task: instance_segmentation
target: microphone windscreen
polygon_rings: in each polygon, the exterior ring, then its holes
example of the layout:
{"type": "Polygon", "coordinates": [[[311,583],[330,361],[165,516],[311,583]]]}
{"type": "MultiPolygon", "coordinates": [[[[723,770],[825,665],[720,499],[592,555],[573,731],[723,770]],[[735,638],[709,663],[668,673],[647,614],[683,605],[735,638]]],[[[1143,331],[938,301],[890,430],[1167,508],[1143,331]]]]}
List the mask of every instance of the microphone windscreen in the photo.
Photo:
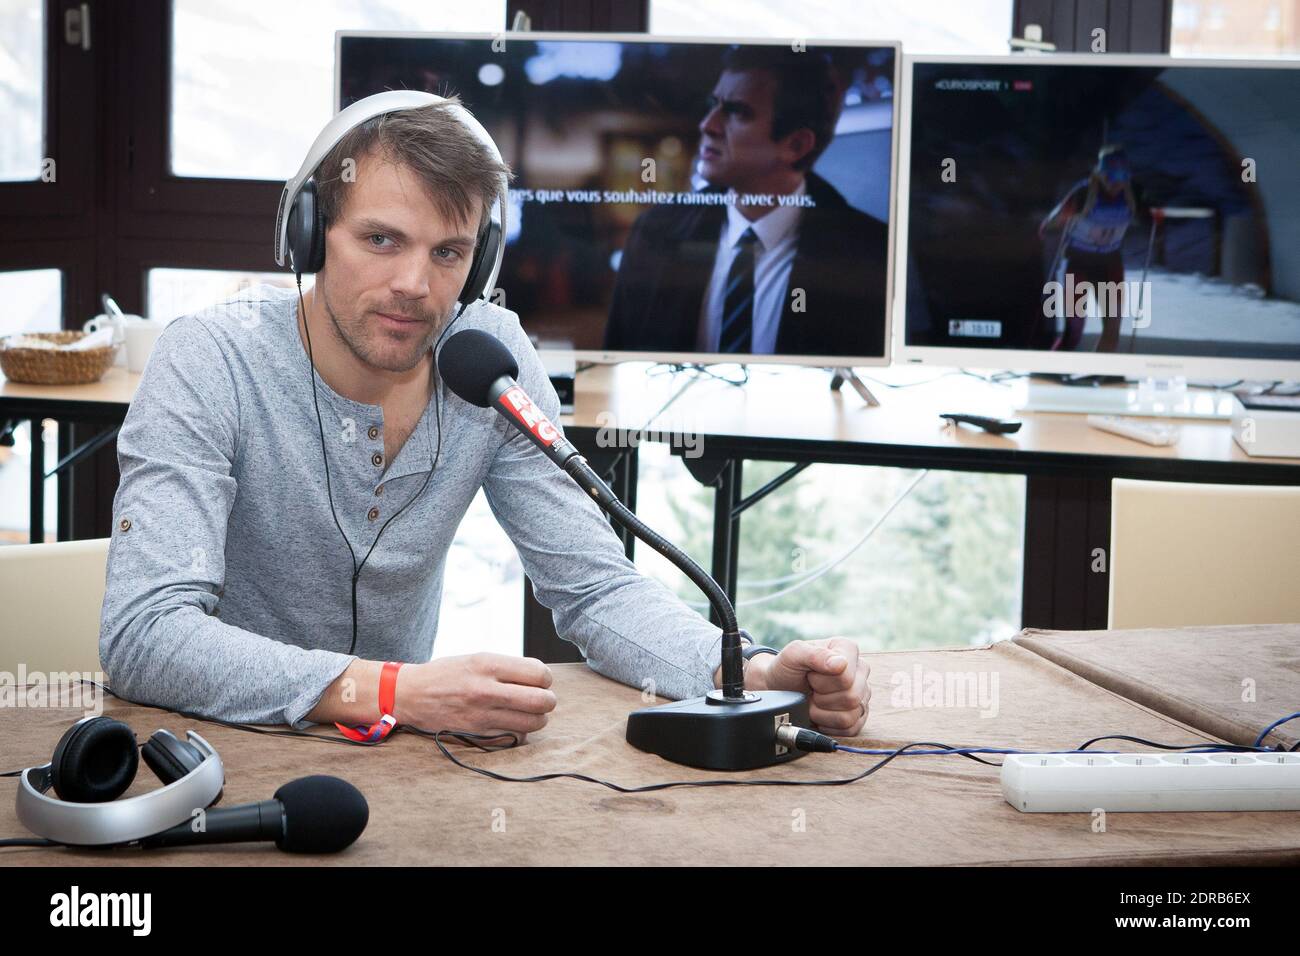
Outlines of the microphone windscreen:
{"type": "Polygon", "coordinates": [[[357,839],[368,824],[368,803],[358,789],[347,781],[328,775],[314,775],[293,780],[279,788],[273,796],[284,806],[284,834],[275,842],[279,849],[291,852],[324,853],[341,851],[357,839]]]}
{"type": "Polygon", "coordinates": [[[501,376],[518,377],[518,365],[508,349],[492,335],[479,329],[466,329],[451,335],[438,354],[438,369],[447,386],[458,396],[469,403],[485,408],[490,405],[489,388],[501,376]]]}

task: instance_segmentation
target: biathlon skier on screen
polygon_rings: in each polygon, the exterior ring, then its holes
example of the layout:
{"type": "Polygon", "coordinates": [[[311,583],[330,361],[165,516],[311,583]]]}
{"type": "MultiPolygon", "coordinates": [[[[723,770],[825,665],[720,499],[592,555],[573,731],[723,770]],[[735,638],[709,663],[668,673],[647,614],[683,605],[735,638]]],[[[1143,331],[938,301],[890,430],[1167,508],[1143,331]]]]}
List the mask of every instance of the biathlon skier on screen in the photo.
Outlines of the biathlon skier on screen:
{"type": "MultiPolygon", "coordinates": [[[[1080,181],[1040,223],[1038,233],[1041,240],[1050,229],[1061,228],[1062,234],[1047,280],[1056,280],[1057,267],[1064,255],[1066,275],[1072,276],[1075,289],[1087,281],[1096,289],[1099,283],[1124,283],[1125,275],[1122,248],[1126,232],[1139,215],[1127,153],[1122,145],[1106,145],[1099,151],[1096,164],[1088,178],[1080,181]]],[[[1125,313],[1125,288],[1121,285],[1113,301],[1118,307],[1109,315],[1110,296],[1098,295],[1093,298],[1103,326],[1096,350],[1100,352],[1118,352],[1122,317],[1125,313]]],[[[1052,350],[1074,350],[1079,345],[1087,315],[1078,315],[1067,309],[1065,329],[1050,345],[1052,350]]],[[[1159,216],[1161,210],[1151,209],[1148,215],[1159,216]]]]}

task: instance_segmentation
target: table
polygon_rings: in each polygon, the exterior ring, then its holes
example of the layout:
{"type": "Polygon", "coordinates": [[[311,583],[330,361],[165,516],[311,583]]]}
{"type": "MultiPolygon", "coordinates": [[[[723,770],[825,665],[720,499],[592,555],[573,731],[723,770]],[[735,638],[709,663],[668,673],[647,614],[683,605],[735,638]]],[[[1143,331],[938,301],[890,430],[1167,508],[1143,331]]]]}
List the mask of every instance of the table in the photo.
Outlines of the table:
{"type": "MultiPolygon", "coordinates": [[[[784,366],[753,366],[743,389],[709,376],[661,374],[666,368],[645,363],[592,366],[579,374],[573,414],[561,418],[567,433],[630,508],[636,509],[636,444],[628,438],[647,426],[650,439],[668,443],[696,478],[715,490],[712,574],[734,599],[742,513],[815,462],[1025,474],[1027,479],[1022,622],[1025,626],[1084,629],[1106,626],[1109,580],[1078,557],[1109,546],[1111,480],[1116,477],[1251,484],[1300,484],[1300,459],[1250,458],[1235,445],[1227,422],[1185,421],[1179,444],[1161,449],[1090,428],[1082,415],[1015,412],[1026,396],[1024,379],[996,385],[979,376],[929,368],[873,369],[868,377],[881,403],[870,408],[852,390],[831,391],[826,370],[784,366]],[[949,427],[937,416],[947,410],[1020,418],[1025,424],[1015,435],[997,436],[963,427],[949,427]],[[743,462],[751,459],[790,461],[791,469],[750,496],[742,496],[743,462]],[[695,458],[691,442],[699,440],[702,454],[695,458]],[[877,387],[877,379],[895,387],[877,387]]],[[[123,419],[139,378],[116,366],[96,385],[64,387],[29,386],[0,381],[0,418],[52,418],[115,425],[123,419]]],[[[525,652],[546,660],[574,660],[577,652],[555,635],[549,613],[535,602],[526,583],[525,652]]],[[[32,541],[43,535],[42,460],[33,455],[32,541]]],[[[111,440],[114,433],[106,431],[64,457],[56,472],[83,460],[111,440]]],[[[629,556],[634,551],[631,537],[623,535],[629,556]]]]}
{"type": "MultiPolygon", "coordinates": [[[[342,854],[312,858],[311,864],[634,865],[715,864],[942,865],[1203,865],[1300,863],[1300,812],[1111,813],[1098,833],[1091,814],[1020,814],[1002,799],[998,770],[958,756],[900,758],[865,780],[837,787],[684,788],[622,795],[593,784],[564,780],[528,784],[497,782],[451,765],[427,739],[400,733],[378,748],[345,747],[308,740],[256,735],[108,698],[103,711],[129,723],[141,739],[159,727],[197,730],[220,751],[226,770],[225,807],[266,799],[283,783],[309,773],[330,773],[355,783],[370,801],[370,824],[359,841],[342,854]]],[[[1018,643],[1006,642],[988,648],[870,653],[872,709],[860,746],[891,747],[918,741],[1062,750],[1097,735],[1122,732],[1161,741],[1189,743],[1211,739],[1181,722],[1094,684],[1018,643]],[[985,695],[929,706],[909,688],[933,675],[984,682],[985,695]]],[[[546,728],[518,749],[490,754],[457,747],[465,762],[512,775],[574,770],[626,785],[718,778],[718,774],[681,767],[632,749],[624,740],[626,713],[643,706],[639,691],[610,681],[579,664],[552,665],[559,704],[546,728]]],[[[0,866],[302,865],[303,859],[264,845],[183,848],[150,852],[26,848],[0,850],[0,866]]],[[[45,762],[64,731],[82,712],[45,707],[0,713],[0,770],[45,762]]],[[[811,755],[787,765],[732,776],[794,780],[853,776],[878,758],[836,753],[811,755]]],[[[0,792],[0,836],[20,836],[9,781],[0,792]]],[[[1297,672],[1276,666],[1271,672],[1300,698],[1297,672]]],[[[144,767],[130,794],[157,785],[144,767]]],[[[1192,660],[1196,634],[1188,629],[1183,660],[1192,660]]]]}
{"type": "MultiPolygon", "coordinates": [[[[1261,730],[1279,718],[1300,710],[1300,624],[1265,625],[1057,632],[1026,629],[1016,638],[1016,642],[1095,684],[1226,741],[1252,746],[1261,730]]],[[[1265,743],[1290,748],[1300,742],[1300,720],[1277,727],[1265,743]]]]}
{"type": "Polygon", "coordinates": [[[1250,458],[1235,444],[1227,422],[1178,420],[1183,434],[1177,446],[1155,447],[1091,428],[1082,414],[1016,412],[1026,399],[1026,379],[994,384],[982,377],[953,370],[904,368],[872,369],[867,378],[881,405],[869,408],[852,390],[831,391],[826,370],[754,365],[743,389],[711,377],[700,378],[663,412],[655,411],[684,381],[645,377],[645,365],[596,366],[582,375],[571,432],[580,445],[596,434],[595,420],[633,430],[649,420],[658,440],[668,442],[694,475],[716,491],[711,574],[735,597],[740,518],[743,512],[814,462],[1022,474],[1027,476],[1022,623],[1026,626],[1078,629],[1104,627],[1107,621],[1108,581],[1106,573],[1093,573],[1090,558],[1095,548],[1109,549],[1111,481],[1115,478],[1255,484],[1300,484],[1300,459],[1250,458]],[[1019,419],[1025,424],[1017,434],[1002,436],[945,424],[938,414],[956,411],[1019,419]],[[791,461],[791,469],[748,496],[741,495],[744,460],[791,461]],[[693,458],[686,453],[698,439],[704,454],[693,458]]]}
{"type": "Polygon", "coordinates": [[[52,386],[22,384],[0,378],[0,428],[4,427],[6,420],[28,420],[31,424],[31,447],[29,509],[30,542],[44,542],[44,483],[49,477],[67,473],[74,465],[86,460],[115,439],[140,380],[141,374],[130,372],[123,366],[112,366],[99,382],[82,385],[52,386]],[[44,470],[44,437],[40,423],[45,419],[109,426],[62,457],[50,472],[44,470]]]}

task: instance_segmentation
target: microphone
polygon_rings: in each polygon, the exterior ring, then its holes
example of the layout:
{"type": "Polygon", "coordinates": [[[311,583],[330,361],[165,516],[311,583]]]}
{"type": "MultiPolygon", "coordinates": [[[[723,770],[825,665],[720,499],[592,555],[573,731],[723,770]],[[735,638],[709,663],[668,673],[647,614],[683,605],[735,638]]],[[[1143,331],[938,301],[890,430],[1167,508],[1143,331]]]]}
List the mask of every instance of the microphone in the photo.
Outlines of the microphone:
{"type": "Polygon", "coordinates": [[[686,554],[645,525],[620,500],[553,423],[549,421],[516,380],[518,365],[504,345],[492,335],[477,329],[467,329],[450,336],[438,356],[438,370],[449,388],[464,400],[479,407],[493,407],[568,474],[620,524],[673,562],[704,591],[721,621],[724,634],[722,663],[724,696],[736,700],[744,695],[742,647],[733,606],[721,587],[686,554]]]}
{"type": "Polygon", "coordinates": [[[722,587],[690,557],[639,519],[615,494],[516,381],[519,366],[507,348],[488,332],[467,328],[449,337],[437,357],[438,369],[448,387],[463,400],[479,407],[493,407],[564,471],[618,523],[672,562],[703,591],[716,613],[723,632],[721,655],[722,688],[698,698],[636,712],[629,717],[627,740],[640,748],[688,765],[716,769],[751,769],[803,756],[775,739],[775,726],[785,719],[802,726],[809,722],[808,703],[804,694],[782,691],[748,692],[744,689],[742,643],[734,608],[722,587]]]}
{"type": "Polygon", "coordinates": [[[330,853],[343,850],[358,838],[368,823],[368,805],[363,795],[349,782],[333,776],[312,775],[289,782],[276,791],[273,799],[239,806],[205,811],[203,830],[194,831],[192,821],[182,823],[140,841],[140,846],[147,849],[190,845],[271,841],[283,852],[330,853]]]}

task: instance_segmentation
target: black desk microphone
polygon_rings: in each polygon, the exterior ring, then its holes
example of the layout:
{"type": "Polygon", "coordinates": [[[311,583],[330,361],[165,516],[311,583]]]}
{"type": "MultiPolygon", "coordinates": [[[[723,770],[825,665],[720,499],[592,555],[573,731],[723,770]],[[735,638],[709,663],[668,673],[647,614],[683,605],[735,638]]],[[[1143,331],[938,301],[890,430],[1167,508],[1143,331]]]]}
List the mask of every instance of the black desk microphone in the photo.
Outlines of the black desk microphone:
{"type": "Polygon", "coordinates": [[[467,329],[450,336],[438,355],[438,369],[448,387],[460,398],[479,407],[493,407],[586,491],[616,522],[671,561],[704,592],[722,623],[722,688],[701,696],[635,712],[628,716],[627,740],[638,748],[690,766],[722,770],[752,769],[790,760],[804,755],[777,738],[776,729],[785,722],[808,727],[811,722],[806,695],[788,691],[744,691],[742,643],[734,609],[724,591],[695,561],[631,513],[516,381],[518,366],[510,352],[493,336],[478,329],[467,329]]]}

